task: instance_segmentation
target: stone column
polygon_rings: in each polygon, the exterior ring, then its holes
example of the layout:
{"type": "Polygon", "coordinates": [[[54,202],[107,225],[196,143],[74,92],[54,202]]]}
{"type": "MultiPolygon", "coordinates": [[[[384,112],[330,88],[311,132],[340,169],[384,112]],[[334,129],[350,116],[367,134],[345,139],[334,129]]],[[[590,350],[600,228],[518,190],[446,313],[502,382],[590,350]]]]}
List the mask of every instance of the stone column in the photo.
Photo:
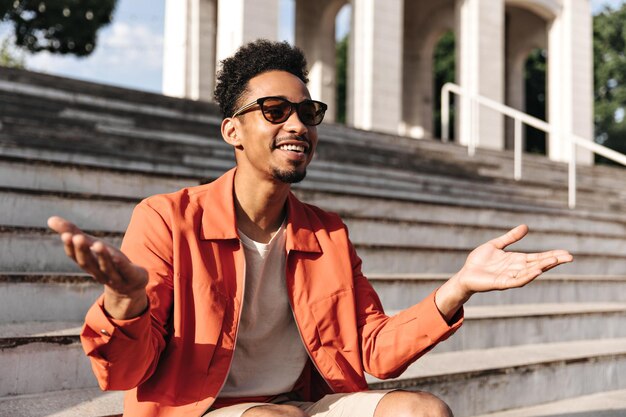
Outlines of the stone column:
{"type": "Polygon", "coordinates": [[[263,38],[274,41],[278,39],[279,0],[218,0],[217,55],[218,62],[234,53],[244,43],[263,38]]]}
{"type": "Polygon", "coordinates": [[[337,14],[346,1],[342,0],[321,0],[313,2],[309,0],[298,0],[296,4],[295,37],[295,44],[303,50],[307,58],[309,69],[309,82],[308,87],[312,98],[320,100],[329,105],[329,110],[326,114],[325,121],[332,122],[336,121],[336,71],[335,52],[336,48],[335,35],[335,22],[337,14]]]}
{"type": "MultiPolygon", "coordinates": [[[[593,61],[592,38],[592,17],[589,0],[563,0],[562,11],[550,25],[548,39],[549,44],[548,57],[548,122],[564,135],[572,133],[593,140],[593,61]]],[[[548,149],[550,159],[560,161],[570,161],[571,150],[567,140],[561,135],[550,135],[548,149]]],[[[593,164],[593,154],[579,147],[576,152],[577,161],[586,164],[593,164]]]]}
{"type": "MultiPolygon", "coordinates": [[[[505,63],[504,46],[504,29],[505,23],[504,0],[457,0],[457,14],[459,30],[457,60],[459,79],[460,85],[471,94],[476,94],[487,97],[500,103],[504,103],[504,67],[505,63]]],[[[469,100],[460,100],[460,121],[458,131],[458,135],[460,143],[467,145],[472,134],[477,134],[479,147],[495,149],[504,149],[504,136],[503,115],[481,106],[475,107],[477,113],[472,117],[469,100]],[[476,122],[475,126],[472,122],[472,118],[476,122]]]]}
{"type": "Polygon", "coordinates": [[[164,40],[163,87],[163,93],[172,96],[203,100],[212,100],[215,77],[216,12],[216,0],[166,0],[164,40]]]}
{"type": "Polygon", "coordinates": [[[353,0],[353,29],[350,40],[350,69],[348,96],[348,123],[358,128],[397,134],[402,117],[402,68],[403,38],[403,10],[404,0],[353,0]]]}

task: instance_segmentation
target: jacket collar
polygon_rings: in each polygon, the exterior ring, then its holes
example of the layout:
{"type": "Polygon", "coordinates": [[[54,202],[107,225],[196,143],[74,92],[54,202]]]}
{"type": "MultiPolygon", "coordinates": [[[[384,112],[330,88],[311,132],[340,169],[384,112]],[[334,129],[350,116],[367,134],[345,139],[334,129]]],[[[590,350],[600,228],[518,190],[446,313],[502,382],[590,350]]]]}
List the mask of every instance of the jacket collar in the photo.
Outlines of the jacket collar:
{"type": "Polygon", "coordinates": [[[310,215],[312,211],[301,202],[290,191],[287,201],[287,217],[286,240],[286,246],[287,252],[292,250],[305,252],[322,253],[321,247],[311,223],[310,215]]]}
{"type": "MultiPolygon", "coordinates": [[[[206,186],[206,193],[201,203],[203,210],[202,216],[201,239],[208,240],[220,240],[239,239],[237,228],[234,204],[233,187],[236,168],[233,168],[217,179],[206,186]]],[[[290,192],[287,201],[286,250],[321,253],[321,248],[316,236],[309,217],[310,210],[290,192]]]]}
{"type": "Polygon", "coordinates": [[[202,227],[200,237],[205,240],[238,239],[234,206],[233,189],[233,184],[236,168],[233,168],[217,179],[206,186],[206,190],[205,195],[201,202],[202,208],[202,227]]]}

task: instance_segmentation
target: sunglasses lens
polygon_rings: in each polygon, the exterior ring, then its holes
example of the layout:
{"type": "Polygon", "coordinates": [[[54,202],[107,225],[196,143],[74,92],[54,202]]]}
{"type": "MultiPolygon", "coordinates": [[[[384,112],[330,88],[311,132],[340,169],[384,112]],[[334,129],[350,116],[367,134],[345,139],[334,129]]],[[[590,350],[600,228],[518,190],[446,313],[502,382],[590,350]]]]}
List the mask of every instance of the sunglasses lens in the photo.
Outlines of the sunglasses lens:
{"type": "Polygon", "coordinates": [[[303,123],[310,126],[314,126],[320,124],[323,120],[326,109],[326,105],[320,102],[311,100],[305,100],[297,104],[291,102],[285,99],[278,97],[269,97],[261,99],[261,109],[266,120],[272,123],[283,123],[289,118],[295,105],[297,109],[298,116],[303,123]]]}
{"type": "Polygon", "coordinates": [[[321,118],[318,122],[319,117],[318,115],[319,111],[318,107],[314,101],[306,100],[299,104],[301,105],[298,108],[298,116],[302,122],[306,125],[313,126],[318,124],[321,122],[321,118]]]}
{"type": "Polygon", "coordinates": [[[325,108],[323,104],[319,102],[308,100],[306,100],[300,103],[298,111],[298,115],[303,123],[307,125],[314,126],[319,124],[322,122],[325,112],[325,108]]]}
{"type": "Polygon", "coordinates": [[[288,119],[291,112],[291,104],[289,101],[279,98],[269,98],[264,100],[262,104],[262,111],[265,118],[269,121],[273,123],[279,123],[283,122],[288,119]]]}

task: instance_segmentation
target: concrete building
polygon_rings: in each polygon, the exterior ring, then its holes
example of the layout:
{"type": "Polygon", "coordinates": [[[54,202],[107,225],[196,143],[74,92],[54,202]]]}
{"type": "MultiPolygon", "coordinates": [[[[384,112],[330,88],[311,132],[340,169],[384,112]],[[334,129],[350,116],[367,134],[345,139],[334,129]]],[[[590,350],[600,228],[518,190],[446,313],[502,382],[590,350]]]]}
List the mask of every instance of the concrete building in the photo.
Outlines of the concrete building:
{"type": "MultiPolygon", "coordinates": [[[[548,157],[558,161],[568,161],[572,152],[567,135],[575,134],[591,140],[593,133],[592,18],[590,0],[440,0],[435,2],[423,0],[293,0],[295,12],[295,43],[306,52],[310,66],[310,89],[313,96],[332,105],[328,120],[334,121],[335,83],[335,21],[338,11],[348,3],[351,7],[351,19],[347,108],[347,123],[354,127],[419,138],[434,137],[433,114],[434,92],[433,67],[433,51],[442,34],[452,30],[456,39],[456,82],[471,94],[481,95],[524,111],[524,63],[532,50],[538,47],[547,51],[546,97],[546,117],[558,134],[549,134],[546,146],[548,157]]],[[[211,100],[217,61],[230,54],[242,43],[259,38],[278,39],[280,0],[166,0],[164,94],[203,100],[211,100]]],[[[512,148],[511,129],[501,114],[480,106],[472,116],[469,100],[459,100],[456,141],[467,145],[472,132],[476,132],[480,147],[492,149],[512,148]]],[[[579,162],[592,163],[592,155],[580,149],[575,153],[579,162]]]]}

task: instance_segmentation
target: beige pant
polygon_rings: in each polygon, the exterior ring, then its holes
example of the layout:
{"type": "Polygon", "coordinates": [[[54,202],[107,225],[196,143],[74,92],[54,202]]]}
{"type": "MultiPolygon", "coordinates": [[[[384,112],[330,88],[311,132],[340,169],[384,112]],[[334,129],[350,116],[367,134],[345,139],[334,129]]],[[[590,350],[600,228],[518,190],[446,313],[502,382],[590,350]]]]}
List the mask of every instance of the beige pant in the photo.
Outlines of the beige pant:
{"type": "MultiPolygon", "coordinates": [[[[279,401],[275,404],[296,406],[308,414],[313,417],[373,417],[377,405],[384,395],[394,390],[378,390],[344,394],[334,394],[328,395],[317,402],[279,401]]],[[[269,405],[266,403],[242,403],[212,411],[205,415],[208,417],[241,417],[244,412],[251,408],[260,406],[269,405]]]]}

